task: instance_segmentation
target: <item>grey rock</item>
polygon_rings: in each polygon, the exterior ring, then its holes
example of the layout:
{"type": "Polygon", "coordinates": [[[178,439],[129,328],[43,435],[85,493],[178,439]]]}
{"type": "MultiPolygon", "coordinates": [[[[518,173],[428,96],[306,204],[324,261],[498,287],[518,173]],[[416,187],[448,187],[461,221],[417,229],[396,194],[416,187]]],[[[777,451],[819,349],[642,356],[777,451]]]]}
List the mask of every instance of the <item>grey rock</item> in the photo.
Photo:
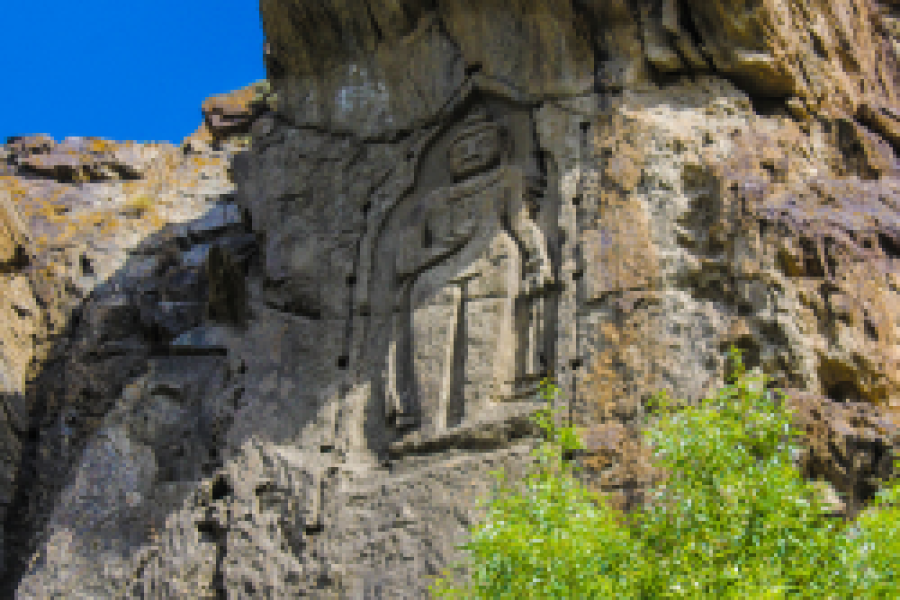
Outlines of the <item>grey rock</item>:
{"type": "Polygon", "coordinates": [[[172,341],[170,347],[173,352],[180,354],[224,354],[227,350],[227,335],[221,327],[213,326],[200,326],[185,332],[172,341]]]}
{"type": "Polygon", "coordinates": [[[189,302],[206,296],[207,283],[201,266],[195,267],[185,266],[168,270],[161,280],[160,290],[163,299],[175,302],[189,302]]]}
{"type": "Polygon", "coordinates": [[[189,236],[194,243],[206,242],[228,230],[240,230],[243,226],[243,219],[239,207],[232,203],[217,203],[199,220],[191,222],[188,229],[189,236]]]}
{"type": "Polygon", "coordinates": [[[243,324],[248,315],[247,296],[247,288],[244,269],[240,265],[232,256],[231,252],[218,244],[210,251],[206,266],[206,275],[209,286],[209,293],[206,306],[206,315],[210,320],[234,324],[243,324]]]}
{"type": "Polygon", "coordinates": [[[157,326],[170,338],[176,337],[182,333],[199,325],[203,318],[203,303],[194,301],[180,302],[159,301],[149,310],[153,311],[144,317],[145,323],[157,326]]]}
{"type": "Polygon", "coordinates": [[[192,268],[199,268],[205,265],[212,244],[209,243],[193,245],[189,250],[181,254],[181,262],[185,267],[192,268]]]}

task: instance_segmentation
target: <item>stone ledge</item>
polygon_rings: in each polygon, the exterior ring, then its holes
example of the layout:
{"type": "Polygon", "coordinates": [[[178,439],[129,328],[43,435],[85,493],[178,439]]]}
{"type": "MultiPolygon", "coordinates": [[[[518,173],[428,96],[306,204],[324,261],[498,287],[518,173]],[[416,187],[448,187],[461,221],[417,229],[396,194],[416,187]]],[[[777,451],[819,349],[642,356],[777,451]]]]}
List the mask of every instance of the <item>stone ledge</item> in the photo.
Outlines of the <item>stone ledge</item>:
{"type": "Polygon", "coordinates": [[[544,407],[543,403],[517,403],[496,411],[502,414],[499,419],[482,418],[447,430],[438,434],[424,434],[420,431],[415,431],[389,446],[388,453],[393,459],[407,455],[426,454],[444,452],[452,449],[467,450],[493,450],[506,447],[514,440],[526,437],[537,437],[541,435],[540,427],[530,421],[531,416],[544,407]]]}

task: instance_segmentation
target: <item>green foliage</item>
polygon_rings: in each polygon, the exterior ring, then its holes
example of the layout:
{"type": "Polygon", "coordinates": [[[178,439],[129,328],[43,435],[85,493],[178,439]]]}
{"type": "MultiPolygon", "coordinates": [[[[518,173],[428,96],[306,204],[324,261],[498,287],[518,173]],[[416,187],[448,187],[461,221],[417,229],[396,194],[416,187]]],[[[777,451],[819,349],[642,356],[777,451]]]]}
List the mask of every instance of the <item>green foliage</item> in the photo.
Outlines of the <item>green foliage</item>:
{"type": "MultiPolygon", "coordinates": [[[[848,554],[853,576],[854,588],[859,598],[897,598],[900,585],[900,569],[896,565],[896,559],[900,554],[900,481],[894,480],[878,493],[872,505],[858,517],[849,533],[848,554]]],[[[896,468],[900,470],[900,463],[896,463],[896,468]]]]}
{"type": "MultiPolygon", "coordinates": [[[[573,428],[556,426],[552,418],[551,402],[559,390],[547,379],[542,385],[548,408],[539,412],[535,421],[545,430],[548,439],[536,452],[539,466],[517,490],[505,485],[490,502],[487,518],[475,528],[466,549],[468,581],[457,587],[447,577],[439,578],[430,590],[438,597],[492,598],[897,598],[900,585],[892,563],[900,550],[900,534],[896,525],[900,503],[900,487],[896,482],[880,494],[875,507],[861,516],[847,531],[825,515],[814,486],[802,478],[791,460],[797,433],[792,428],[790,414],[781,399],[766,390],[766,377],[745,372],[739,351],[733,347],[729,355],[729,384],[714,397],[684,409],[660,393],[651,404],[659,420],[644,431],[667,478],[652,490],[653,501],[628,519],[582,487],[563,458],[565,452],[581,447],[573,428]]],[[[504,483],[504,474],[494,473],[504,483]]]]}
{"type": "MultiPolygon", "coordinates": [[[[563,452],[581,448],[575,429],[555,426],[551,404],[559,390],[546,378],[541,387],[549,407],[536,413],[535,420],[546,432],[547,442],[534,452],[541,468],[526,477],[527,494],[523,495],[505,485],[497,492],[487,520],[475,533],[473,541],[465,546],[471,552],[475,576],[472,584],[462,589],[451,588],[447,578],[439,579],[438,586],[446,589],[431,589],[440,597],[485,598],[524,598],[535,597],[574,598],[618,596],[627,589],[628,572],[638,567],[630,533],[618,525],[615,513],[597,506],[603,501],[578,485],[572,474],[572,467],[562,459],[563,452]]],[[[498,482],[506,483],[503,472],[494,472],[498,482]]]]}

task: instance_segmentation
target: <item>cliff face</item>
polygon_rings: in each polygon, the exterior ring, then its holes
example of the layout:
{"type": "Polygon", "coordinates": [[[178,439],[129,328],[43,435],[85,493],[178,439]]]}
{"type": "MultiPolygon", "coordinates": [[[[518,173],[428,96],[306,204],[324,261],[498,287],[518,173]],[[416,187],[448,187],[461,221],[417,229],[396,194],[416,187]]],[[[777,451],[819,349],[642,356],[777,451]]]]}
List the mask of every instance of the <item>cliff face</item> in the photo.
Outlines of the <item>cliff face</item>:
{"type": "Polygon", "coordinates": [[[331,0],[322,2],[263,0],[260,5],[267,41],[267,65],[280,90],[285,91],[285,112],[295,124],[320,124],[372,135],[405,128],[429,116],[453,95],[467,75],[477,73],[490,80],[511,86],[521,96],[540,101],[550,97],[634,88],[665,77],[706,73],[733,81],[748,95],[781,98],[794,114],[858,117],[884,136],[897,138],[892,106],[896,100],[897,70],[894,54],[897,26],[894,2],[856,2],[696,0],[568,0],[561,2],[534,0],[476,2],[461,0],[383,2],[331,0]]]}
{"type": "Polygon", "coordinates": [[[536,0],[260,1],[269,82],[206,101],[202,127],[176,148],[31,137],[4,146],[6,199],[0,206],[0,273],[4,279],[0,373],[5,403],[3,493],[6,589],[20,597],[266,597],[421,598],[484,510],[473,502],[491,491],[493,468],[522,472],[539,437],[527,417],[538,407],[537,382],[551,373],[563,390],[559,401],[587,441],[585,480],[631,508],[653,476],[636,434],[646,399],[660,389],[695,400],[724,383],[724,351],[733,344],[789,394],[808,437],[798,465],[844,494],[834,511],[852,518],[892,471],[890,453],[897,443],[900,197],[896,46],[900,37],[900,6],[866,1],[536,0]]]}

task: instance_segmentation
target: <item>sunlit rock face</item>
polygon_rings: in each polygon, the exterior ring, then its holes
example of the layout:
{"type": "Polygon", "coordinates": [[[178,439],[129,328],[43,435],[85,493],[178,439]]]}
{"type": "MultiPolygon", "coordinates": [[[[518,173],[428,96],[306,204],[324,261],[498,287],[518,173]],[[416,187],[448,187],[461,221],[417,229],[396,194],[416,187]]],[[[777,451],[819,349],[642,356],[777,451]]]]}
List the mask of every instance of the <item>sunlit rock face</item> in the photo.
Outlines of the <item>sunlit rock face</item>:
{"type": "MultiPolygon", "coordinates": [[[[207,100],[203,125],[177,152],[170,147],[119,183],[97,167],[81,169],[91,181],[64,181],[43,214],[38,189],[58,171],[34,168],[59,148],[40,136],[10,141],[3,152],[20,204],[0,206],[0,274],[14,278],[0,308],[16,316],[0,350],[0,374],[18,387],[7,403],[10,418],[7,531],[7,589],[22,598],[65,597],[425,598],[430,578],[462,556],[456,546],[485,511],[476,501],[490,493],[497,467],[521,475],[540,436],[528,417],[542,405],[537,386],[548,375],[562,388],[557,404],[583,434],[585,481],[633,509],[656,476],[638,436],[647,398],[661,389],[693,401],[724,385],[726,350],[733,345],[791,395],[809,442],[797,465],[844,495],[833,512],[852,517],[870,500],[897,444],[900,217],[896,51],[900,30],[892,5],[872,3],[544,0],[337,1],[263,0],[261,7],[269,83],[207,100]],[[150,180],[165,197],[157,235],[73,227],[76,215],[119,204],[129,223],[142,223],[146,208],[127,200],[150,180]],[[69,298],[69,288],[83,312],[56,344],[53,361],[31,373],[5,349],[65,318],[48,298],[69,298]],[[60,280],[25,269],[43,255],[66,265],[60,280]],[[164,164],[186,176],[167,188],[156,176],[164,164]]],[[[112,164],[109,155],[88,155],[84,164],[112,164]]]]}

